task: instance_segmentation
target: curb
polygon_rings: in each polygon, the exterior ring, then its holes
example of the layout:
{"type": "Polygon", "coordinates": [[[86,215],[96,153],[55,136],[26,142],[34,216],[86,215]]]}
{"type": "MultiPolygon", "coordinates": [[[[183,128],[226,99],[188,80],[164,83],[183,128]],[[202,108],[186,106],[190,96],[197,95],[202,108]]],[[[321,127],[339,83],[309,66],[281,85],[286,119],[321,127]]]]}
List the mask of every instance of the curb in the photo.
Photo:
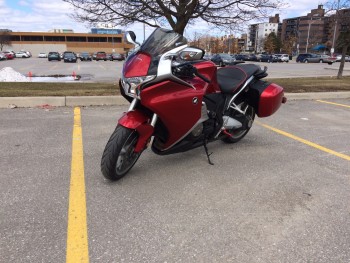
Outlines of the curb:
{"type": "MultiPolygon", "coordinates": [[[[81,96],[77,97],[71,96],[66,96],[64,97],[0,97],[0,108],[32,107],[36,107],[44,105],[50,106],[61,107],[84,106],[92,106],[115,105],[129,105],[129,102],[121,96],[81,96]]],[[[350,98],[350,91],[346,91],[342,92],[324,92],[302,93],[285,93],[286,98],[287,96],[287,101],[302,100],[332,99],[343,99],[350,98]]]]}

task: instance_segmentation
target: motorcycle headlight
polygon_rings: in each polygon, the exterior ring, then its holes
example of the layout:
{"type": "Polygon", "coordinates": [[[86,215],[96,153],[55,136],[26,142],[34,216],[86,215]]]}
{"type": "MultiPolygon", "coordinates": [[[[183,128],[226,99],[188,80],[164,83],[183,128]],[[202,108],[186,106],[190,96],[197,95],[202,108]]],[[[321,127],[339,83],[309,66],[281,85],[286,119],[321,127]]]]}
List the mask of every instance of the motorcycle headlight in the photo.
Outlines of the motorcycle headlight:
{"type": "Polygon", "coordinates": [[[126,95],[133,97],[136,95],[138,98],[139,94],[136,94],[136,88],[143,83],[153,80],[156,76],[154,75],[150,75],[148,76],[136,77],[126,78],[122,78],[122,85],[126,95]]]}

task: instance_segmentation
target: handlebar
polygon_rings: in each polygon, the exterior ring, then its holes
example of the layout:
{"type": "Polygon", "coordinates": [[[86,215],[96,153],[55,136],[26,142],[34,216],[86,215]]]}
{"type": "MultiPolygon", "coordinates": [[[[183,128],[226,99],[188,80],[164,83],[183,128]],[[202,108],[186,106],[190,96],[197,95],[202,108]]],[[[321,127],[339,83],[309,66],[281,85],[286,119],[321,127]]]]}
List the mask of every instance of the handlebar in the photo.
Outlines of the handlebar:
{"type": "Polygon", "coordinates": [[[177,74],[183,77],[193,77],[193,75],[197,76],[198,77],[204,81],[208,83],[210,83],[210,80],[198,72],[197,68],[193,66],[190,62],[184,62],[186,63],[182,63],[174,67],[173,72],[175,75],[177,74]]]}

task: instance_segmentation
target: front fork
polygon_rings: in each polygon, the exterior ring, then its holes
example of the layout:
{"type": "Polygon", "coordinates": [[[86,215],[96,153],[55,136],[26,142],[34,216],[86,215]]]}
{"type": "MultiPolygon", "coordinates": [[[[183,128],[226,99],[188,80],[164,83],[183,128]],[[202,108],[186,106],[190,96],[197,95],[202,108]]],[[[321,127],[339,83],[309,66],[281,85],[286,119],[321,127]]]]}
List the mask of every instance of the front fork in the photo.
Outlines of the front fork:
{"type": "Polygon", "coordinates": [[[138,153],[142,151],[146,148],[147,144],[150,140],[150,139],[154,132],[154,128],[156,124],[158,118],[157,114],[154,113],[151,119],[142,111],[136,108],[139,101],[136,97],[131,103],[127,112],[119,119],[118,124],[127,128],[137,130],[139,137],[134,152],[138,153]]]}

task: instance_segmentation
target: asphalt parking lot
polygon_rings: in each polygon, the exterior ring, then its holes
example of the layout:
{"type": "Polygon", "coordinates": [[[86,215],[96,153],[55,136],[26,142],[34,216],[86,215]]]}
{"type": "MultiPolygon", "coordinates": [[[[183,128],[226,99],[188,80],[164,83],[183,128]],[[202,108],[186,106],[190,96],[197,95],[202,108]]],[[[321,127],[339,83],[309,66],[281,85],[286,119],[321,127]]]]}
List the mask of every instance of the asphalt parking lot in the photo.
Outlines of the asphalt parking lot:
{"type": "Polygon", "coordinates": [[[126,177],[119,181],[112,183],[105,180],[100,173],[100,160],[104,147],[120,116],[128,108],[124,106],[80,108],[82,134],[84,187],[83,195],[78,196],[71,193],[74,185],[70,183],[73,163],[72,158],[77,154],[71,149],[78,137],[72,135],[74,127],[74,107],[48,108],[0,109],[1,156],[0,161],[1,175],[1,231],[0,248],[1,262],[75,262],[68,250],[81,248],[92,262],[328,262],[350,262],[350,215],[349,210],[350,190],[350,99],[339,99],[328,101],[289,101],[274,115],[265,119],[258,119],[249,133],[241,142],[231,146],[217,141],[209,145],[214,166],[208,165],[204,150],[200,148],[181,154],[166,156],[157,156],[149,150],[145,151],[136,165],[126,177]],[[86,212],[78,215],[86,221],[87,236],[79,235],[79,231],[84,228],[84,220],[77,229],[70,228],[69,213],[69,203],[75,200],[86,201],[86,212]],[[72,242],[66,239],[69,234],[76,237],[72,242]]]}
{"type": "MultiPolygon", "coordinates": [[[[82,76],[81,81],[90,82],[117,82],[121,76],[123,61],[86,61],[74,63],[67,63],[55,61],[50,62],[45,58],[37,58],[33,57],[26,59],[19,58],[12,60],[4,61],[0,61],[0,69],[4,67],[11,67],[22,74],[28,76],[30,71],[33,76],[52,75],[58,74],[67,75],[77,74],[82,76]]],[[[255,64],[268,67],[269,78],[309,77],[318,76],[336,76],[339,68],[339,62],[333,63],[333,65],[329,65],[324,63],[311,63],[307,64],[303,63],[296,63],[294,59],[288,63],[273,63],[255,62],[255,64]]],[[[350,63],[345,63],[343,75],[350,75],[350,63]]]]}

